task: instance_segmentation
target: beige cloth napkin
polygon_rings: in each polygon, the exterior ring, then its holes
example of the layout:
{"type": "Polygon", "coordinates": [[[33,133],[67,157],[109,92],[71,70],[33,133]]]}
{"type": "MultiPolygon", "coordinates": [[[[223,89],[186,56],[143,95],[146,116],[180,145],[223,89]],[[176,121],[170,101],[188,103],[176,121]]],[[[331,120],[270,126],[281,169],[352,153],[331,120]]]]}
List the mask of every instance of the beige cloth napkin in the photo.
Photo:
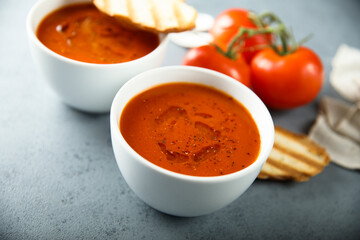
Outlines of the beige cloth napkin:
{"type": "Polygon", "coordinates": [[[319,114],[315,123],[309,133],[310,139],[325,147],[331,159],[331,161],[345,168],[352,169],[360,169],[360,106],[355,105],[350,105],[342,101],[327,97],[325,97],[320,101],[319,114]]]}
{"type": "Polygon", "coordinates": [[[321,100],[319,109],[319,114],[314,125],[310,131],[309,136],[312,140],[325,147],[330,156],[331,161],[343,167],[351,169],[360,169],[360,50],[346,45],[340,45],[332,61],[332,69],[330,75],[330,83],[335,90],[352,104],[348,104],[342,101],[326,97],[321,100]]]}
{"type": "Polygon", "coordinates": [[[349,101],[354,102],[360,102],[360,50],[346,45],[341,45],[337,50],[336,54],[332,60],[332,69],[330,75],[330,82],[334,89],[343,97],[349,101]]]}

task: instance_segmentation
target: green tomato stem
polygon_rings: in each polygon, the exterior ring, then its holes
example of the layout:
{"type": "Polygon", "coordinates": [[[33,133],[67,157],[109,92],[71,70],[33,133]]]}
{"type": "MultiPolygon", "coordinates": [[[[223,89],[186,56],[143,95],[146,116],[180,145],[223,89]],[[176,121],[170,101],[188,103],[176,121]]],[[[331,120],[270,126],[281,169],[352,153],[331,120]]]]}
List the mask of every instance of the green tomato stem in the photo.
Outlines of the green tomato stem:
{"type": "Polygon", "coordinates": [[[228,57],[232,59],[236,59],[237,55],[237,48],[241,47],[243,43],[246,39],[250,38],[256,35],[267,35],[271,34],[272,38],[266,38],[269,40],[268,47],[271,47],[277,54],[282,56],[290,54],[296,51],[299,45],[301,45],[308,40],[309,40],[310,36],[308,36],[302,40],[298,43],[297,43],[291,30],[287,29],[283,22],[278,16],[273,13],[269,12],[265,12],[258,15],[252,12],[249,12],[248,17],[257,27],[256,29],[250,28],[240,27],[238,32],[232,39],[228,45],[228,47],[225,52],[221,50],[221,53],[228,57]],[[282,46],[279,48],[278,46],[282,46]]]}
{"type": "Polygon", "coordinates": [[[239,32],[234,36],[229,44],[226,52],[225,53],[226,56],[230,58],[235,59],[236,57],[236,51],[234,51],[234,48],[237,46],[241,46],[241,43],[247,39],[247,38],[251,38],[253,36],[257,34],[266,34],[273,33],[275,29],[269,28],[254,29],[241,27],[239,28],[239,32]]]}

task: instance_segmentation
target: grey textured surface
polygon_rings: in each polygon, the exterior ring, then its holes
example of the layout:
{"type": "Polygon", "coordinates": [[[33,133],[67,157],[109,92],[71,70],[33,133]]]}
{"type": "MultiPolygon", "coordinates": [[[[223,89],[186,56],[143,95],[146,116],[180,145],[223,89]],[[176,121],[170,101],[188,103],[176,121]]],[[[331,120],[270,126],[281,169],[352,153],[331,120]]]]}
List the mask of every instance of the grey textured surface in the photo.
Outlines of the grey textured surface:
{"type": "MultiPolygon", "coordinates": [[[[90,115],[73,110],[61,103],[41,79],[33,64],[28,48],[25,26],[26,15],[36,0],[1,1],[0,14],[0,239],[360,239],[360,172],[346,170],[331,164],[319,175],[304,183],[285,183],[256,181],[244,195],[225,208],[212,214],[196,218],[179,218],[166,215],[153,210],[136,197],[123,180],[115,162],[111,145],[108,115],[90,115]]],[[[315,37],[306,45],[314,49],[322,58],[328,77],[330,69],[330,62],[338,46],[343,42],[360,49],[360,1],[354,0],[337,1],[319,0],[290,1],[286,0],[216,0],[212,1],[198,0],[188,0],[200,11],[216,15],[226,8],[238,6],[258,11],[271,10],[275,12],[292,27],[298,39],[314,32],[315,37]]],[[[300,133],[306,133],[315,120],[318,98],[314,103],[294,110],[272,113],[275,123],[300,133]]],[[[164,65],[180,64],[186,50],[170,44],[164,65]]],[[[330,86],[328,80],[320,95],[338,96],[330,86]]]]}

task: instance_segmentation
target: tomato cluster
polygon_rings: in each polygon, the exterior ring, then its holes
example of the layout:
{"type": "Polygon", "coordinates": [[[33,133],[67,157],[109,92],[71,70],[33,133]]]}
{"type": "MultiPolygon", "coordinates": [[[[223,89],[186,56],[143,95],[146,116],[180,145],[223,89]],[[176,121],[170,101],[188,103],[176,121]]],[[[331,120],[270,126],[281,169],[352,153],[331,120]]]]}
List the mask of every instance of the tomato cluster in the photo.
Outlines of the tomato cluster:
{"type": "Polygon", "coordinates": [[[262,100],[268,107],[276,109],[288,109],[304,105],[314,100],[320,91],[324,81],[324,69],[321,60],[315,52],[308,48],[300,46],[293,42],[289,43],[289,39],[294,40],[277,16],[270,14],[259,16],[244,9],[236,8],[231,8],[219,14],[216,18],[213,26],[209,31],[214,40],[212,44],[190,49],[184,57],[183,64],[207,68],[226,74],[241,82],[253,90],[262,100]],[[269,26],[273,21],[282,26],[277,28],[269,26]],[[266,17],[271,20],[266,22],[266,17]],[[280,43],[275,40],[281,39],[280,43]]]}

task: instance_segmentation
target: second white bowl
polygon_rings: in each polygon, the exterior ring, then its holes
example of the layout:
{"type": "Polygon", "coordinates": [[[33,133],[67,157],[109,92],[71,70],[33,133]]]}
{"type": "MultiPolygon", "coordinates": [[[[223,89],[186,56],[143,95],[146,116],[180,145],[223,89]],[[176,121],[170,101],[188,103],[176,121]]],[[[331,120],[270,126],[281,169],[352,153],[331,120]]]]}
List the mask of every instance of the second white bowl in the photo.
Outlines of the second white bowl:
{"type": "Polygon", "coordinates": [[[165,54],[168,41],[167,35],[160,35],[160,43],[157,48],[147,55],[141,58],[128,62],[113,64],[95,64],[76,61],[62,56],[52,51],[40,42],[36,35],[37,28],[42,19],[51,12],[68,4],[83,2],[91,2],[91,0],[41,0],[35,4],[28,14],[26,24],[31,53],[37,67],[45,80],[62,101],[75,108],[84,111],[98,113],[109,112],[113,98],[121,86],[131,78],[140,73],[153,68],[161,66],[165,54]]]}

